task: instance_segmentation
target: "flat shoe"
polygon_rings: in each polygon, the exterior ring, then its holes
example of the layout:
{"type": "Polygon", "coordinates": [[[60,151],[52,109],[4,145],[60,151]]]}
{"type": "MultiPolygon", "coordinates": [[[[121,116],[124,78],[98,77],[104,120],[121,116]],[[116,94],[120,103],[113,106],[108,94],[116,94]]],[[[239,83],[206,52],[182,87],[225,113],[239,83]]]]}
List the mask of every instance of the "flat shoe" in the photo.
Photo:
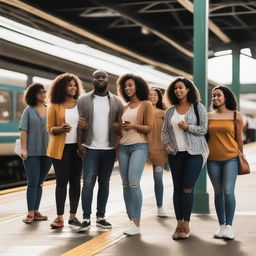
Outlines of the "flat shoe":
{"type": "Polygon", "coordinates": [[[45,221],[49,218],[47,216],[43,215],[39,212],[37,212],[34,216],[34,221],[45,221]]]}
{"type": "Polygon", "coordinates": [[[182,228],[179,234],[179,239],[182,239],[180,240],[185,239],[189,238],[190,234],[190,229],[189,228],[185,229],[187,228],[182,228]]]}
{"type": "Polygon", "coordinates": [[[31,224],[33,222],[34,218],[33,216],[29,215],[28,214],[24,220],[23,218],[23,222],[27,224],[31,224]]]}
{"type": "Polygon", "coordinates": [[[56,229],[61,228],[64,226],[64,222],[63,219],[61,219],[57,217],[51,224],[52,225],[50,225],[52,229],[56,229]]]}

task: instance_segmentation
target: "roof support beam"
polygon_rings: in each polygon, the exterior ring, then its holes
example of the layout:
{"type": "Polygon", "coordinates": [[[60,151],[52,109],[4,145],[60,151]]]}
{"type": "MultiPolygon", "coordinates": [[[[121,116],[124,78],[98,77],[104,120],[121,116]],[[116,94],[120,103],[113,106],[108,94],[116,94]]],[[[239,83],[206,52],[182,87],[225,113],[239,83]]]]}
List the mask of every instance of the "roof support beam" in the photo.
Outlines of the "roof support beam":
{"type": "Polygon", "coordinates": [[[160,32],[156,29],[141,22],[137,19],[126,13],[125,13],[117,7],[109,4],[105,4],[105,2],[103,1],[95,0],[91,0],[91,2],[107,7],[114,10],[114,11],[119,13],[129,19],[145,28],[148,31],[153,34],[157,36],[178,50],[182,53],[191,58],[193,57],[193,52],[185,48],[175,41],[169,37],[164,34],[160,32]]]}
{"type": "MultiPolygon", "coordinates": [[[[209,19],[208,24],[210,30],[220,39],[225,43],[230,43],[231,41],[231,40],[218,26],[209,19]]],[[[194,12],[194,7],[193,3],[188,0],[177,0],[179,3],[189,11],[192,13],[194,12]]]]}
{"type": "Polygon", "coordinates": [[[23,10],[42,19],[46,20],[63,28],[84,37],[88,38],[93,41],[104,46],[112,49],[116,51],[124,54],[140,61],[161,69],[173,74],[185,76],[191,79],[192,75],[179,69],[169,65],[162,62],[159,62],[144,56],[107,40],[88,31],[65,21],[50,14],[18,0],[0,0],[0,2],[10,5],[23,10]]]}

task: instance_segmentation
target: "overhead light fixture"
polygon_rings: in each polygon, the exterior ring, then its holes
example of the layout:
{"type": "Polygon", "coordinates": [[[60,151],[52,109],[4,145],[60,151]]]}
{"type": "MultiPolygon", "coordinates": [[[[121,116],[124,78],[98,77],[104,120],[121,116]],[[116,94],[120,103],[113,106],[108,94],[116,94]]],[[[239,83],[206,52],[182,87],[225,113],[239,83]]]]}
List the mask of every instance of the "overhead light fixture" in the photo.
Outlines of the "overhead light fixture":
{"type": "Polygon", "coordinates": [[[149,32],[145,27],[141,27],[141,33],[144,35],[148,35],[149,33],[149,32]]]}

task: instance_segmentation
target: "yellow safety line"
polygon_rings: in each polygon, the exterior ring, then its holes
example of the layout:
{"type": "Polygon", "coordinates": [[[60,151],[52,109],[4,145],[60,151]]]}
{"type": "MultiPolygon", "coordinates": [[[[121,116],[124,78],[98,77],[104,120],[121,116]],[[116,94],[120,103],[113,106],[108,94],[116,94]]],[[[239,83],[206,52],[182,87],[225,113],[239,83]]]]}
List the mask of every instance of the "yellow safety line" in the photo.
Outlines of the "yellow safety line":
{"type": "Polygon", "coordinates": [[[13,215],[8,215],[10,216],[0,218],[0,222],[6,221],[6,220],[20,216],[22,215],[20,214],[17,214],[13,215]]]}
{"type": "MultiPolygon", "coordinates": [[[[0,191],[0,195],[2,195],[12,193],[26,190],[27,186],[23,186],[15,188],[7,189],[0,191]]],[[[55,184],[55,180],[50,180],[45,182],[44,181],[44,186],[51,185],[51,184],[55,184]]]]}
{"type": "Polygon", "coordinates": [[[127,236],[123,235],[123,231],[118,228],[115,229],[102,234],[75,248],[70,250],[63,254],[60,255],[63,256],[91,256],[116,243],[125,237],[127,236]]]}

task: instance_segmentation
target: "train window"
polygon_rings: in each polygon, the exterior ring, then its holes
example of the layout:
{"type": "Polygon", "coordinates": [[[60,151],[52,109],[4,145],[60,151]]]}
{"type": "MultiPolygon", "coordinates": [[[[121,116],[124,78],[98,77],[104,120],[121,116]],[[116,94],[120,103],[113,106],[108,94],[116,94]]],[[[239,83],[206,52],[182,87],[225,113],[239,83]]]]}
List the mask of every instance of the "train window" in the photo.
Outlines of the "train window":
{"type": "Polygon", "coordinates": [[[5,90],[1,90],[0,88],[0,123],[5,123],[9,122],[13,119],[12,102],[12,96],[11,92],[5,90]]]}
{"type": "Polygon", "coordinates": [[[16,120],[19,121],[20,121],[22,113],[26,106],[26,104],[24,100],[24,93],[22,92],[18,92],[16,98],[17,96],[16,112],[16,120]]]}

